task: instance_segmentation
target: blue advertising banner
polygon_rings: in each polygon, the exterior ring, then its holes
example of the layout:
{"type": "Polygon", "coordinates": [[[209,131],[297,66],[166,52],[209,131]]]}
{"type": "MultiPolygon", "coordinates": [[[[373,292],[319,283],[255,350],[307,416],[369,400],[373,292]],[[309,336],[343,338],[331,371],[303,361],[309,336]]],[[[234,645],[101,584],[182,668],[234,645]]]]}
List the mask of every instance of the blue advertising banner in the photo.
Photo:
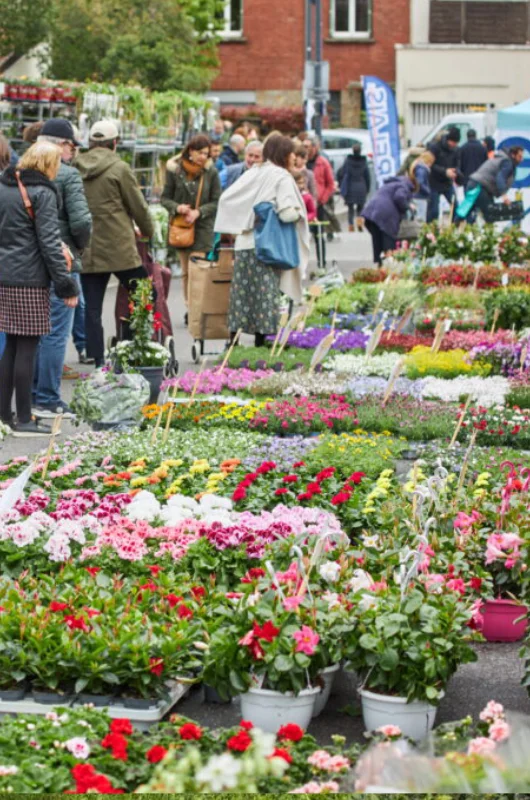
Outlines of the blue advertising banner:
{"type": "Polygon", "coordinates": [[[378,185],[382,184],[385,179],[394,175],[398,172],[400,165],[399,127],[397,109],[394,95],[392,89],[384,81],[374,76],[363,76],[363,88],[368,127],[372,139],[374,167],[378,185]]]}

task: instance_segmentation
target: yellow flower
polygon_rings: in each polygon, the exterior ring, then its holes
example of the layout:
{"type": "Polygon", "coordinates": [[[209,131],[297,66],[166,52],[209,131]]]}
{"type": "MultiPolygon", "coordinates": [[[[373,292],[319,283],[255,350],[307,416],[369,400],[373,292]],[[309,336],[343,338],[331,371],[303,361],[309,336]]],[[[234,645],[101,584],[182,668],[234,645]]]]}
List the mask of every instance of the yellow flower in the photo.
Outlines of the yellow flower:
{"type": "Polygon", "coordinates": [[[146,484],[147,482],[147,478],[145,477],[140,477],[132,480],[130,484],[132,488],[137,488],[142,486],[146,484]]]}

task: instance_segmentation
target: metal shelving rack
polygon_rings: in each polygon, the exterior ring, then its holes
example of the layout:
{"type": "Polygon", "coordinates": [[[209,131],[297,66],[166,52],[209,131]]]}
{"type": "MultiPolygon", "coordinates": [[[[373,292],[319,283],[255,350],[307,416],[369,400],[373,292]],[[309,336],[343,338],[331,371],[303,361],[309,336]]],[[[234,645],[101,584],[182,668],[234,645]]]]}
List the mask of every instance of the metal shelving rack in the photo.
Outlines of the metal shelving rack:
{"type": "Polygon", "coordinates": [[[72,120],[75,116],[76,105],[72,103],[26,100],[1,100],[0,105],[0,131],[6,135],[15,150],[23,142],[22,135],[23,128],[31,123],[45,121],[55,116],[60,115],[72,120]],[[5,111],[5,105],[10,105],[10,112],[5,111]]]}

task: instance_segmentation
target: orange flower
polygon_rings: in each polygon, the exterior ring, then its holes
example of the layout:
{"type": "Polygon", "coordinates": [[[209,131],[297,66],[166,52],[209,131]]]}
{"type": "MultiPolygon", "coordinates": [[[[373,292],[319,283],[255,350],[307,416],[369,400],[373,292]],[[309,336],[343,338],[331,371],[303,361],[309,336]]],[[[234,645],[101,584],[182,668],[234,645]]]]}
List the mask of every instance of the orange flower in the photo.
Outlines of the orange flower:
{"type": "Polygon", "coordinates": [[[159,478],[155,476],[149,476],[151,477],[147,478],[147,483],[152,485],[160,483],[160,478],[159,478]]]}

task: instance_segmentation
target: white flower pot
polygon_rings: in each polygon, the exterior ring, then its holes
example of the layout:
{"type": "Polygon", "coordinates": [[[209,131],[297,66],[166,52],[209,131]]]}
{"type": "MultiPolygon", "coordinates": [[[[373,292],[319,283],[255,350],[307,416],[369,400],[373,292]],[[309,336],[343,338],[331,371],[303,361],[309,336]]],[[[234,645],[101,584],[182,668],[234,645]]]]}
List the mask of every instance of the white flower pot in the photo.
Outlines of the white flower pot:
{"type": "Polygon", "coordinates": [[[340,664],[335,664],[323,670],[321,676],[324,684],[316,698],[313,713],[313,718],[318,717],[324,709],[328,702],[335,678],[336,674],[340,668],[340,664]]]}
{"type": "Polygon", "coordinates": [[[295,723],[305,730],[311,721],[316,697],[320,691],[319,687],[302,690],[297,696],[292,693],[283,693],[271,690],[252,688],[246,693],[241,696],[241,710],[242,718],[251,722],[256,727],[266,732],[276,733],[281,726],[288,723],[295,723]]]}
{"type": "Polygon", "coordinates": [[[437,707],[422,701],[407,702],[406,698],[383,695],[371,692],[365,689],[360,689],[359,693],[361,697],[365,729],[370,732],[375,730],[384,725],[390,724],[397,725],[401,730],[403,734],[417,741],[424,739],[433,728],[436,714],[437,707]]]}

